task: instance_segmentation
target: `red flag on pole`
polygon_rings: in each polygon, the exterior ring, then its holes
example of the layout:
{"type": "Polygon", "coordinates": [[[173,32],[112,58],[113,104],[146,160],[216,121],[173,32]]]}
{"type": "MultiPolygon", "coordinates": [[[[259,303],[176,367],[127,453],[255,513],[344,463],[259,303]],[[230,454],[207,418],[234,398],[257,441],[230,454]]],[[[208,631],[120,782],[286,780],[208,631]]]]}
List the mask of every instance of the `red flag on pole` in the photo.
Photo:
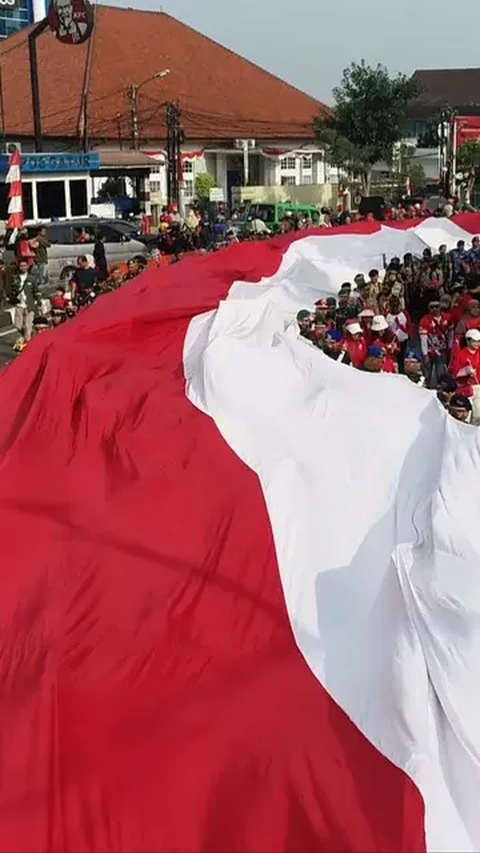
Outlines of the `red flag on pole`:
{"type": "Polygon", "coordinates": [[[8,213],[7,228],[12,229],[17,229],[22,228],[24,221],[21,175],[21,155],[19,150],[15,148],[10,157],[9,166],[6,178],[6,182],[9,186],[9,196],[8,213]]]}

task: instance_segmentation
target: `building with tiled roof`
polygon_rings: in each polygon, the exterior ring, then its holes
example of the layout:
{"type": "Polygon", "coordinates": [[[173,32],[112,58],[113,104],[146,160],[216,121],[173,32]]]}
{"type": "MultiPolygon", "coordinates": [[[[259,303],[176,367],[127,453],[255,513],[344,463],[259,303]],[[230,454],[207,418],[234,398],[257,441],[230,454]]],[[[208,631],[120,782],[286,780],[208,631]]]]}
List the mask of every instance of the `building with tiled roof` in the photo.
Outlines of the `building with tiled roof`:
{"type": "MultiPolygon", "coordinates": [[[[162,167],[166,134],[165,102],[171,101],[179,104],[184,135],[185,197],[193,195],[195,174],[208,170],[227,196],[232,184],[242,183],[243,159],[238,140],[250,139],[249,168],[250,183],[265,185],[323,184],[326,180],[324,158],[313,139],[312,118],[327,108],[311,97],[165,13],[99,5],[95,10],[95,26],[91,40],[81,45],[64,45],[47,29],[37,40],[42,132],[44,151],[81,150],[82,140],[93,151],[132,148],[131,86],[138,86],[137,103],[138,137],[141,150],[156,153],[158,190],[162,190],[162,167]]],[[[33,118],[27,28],[0,44],[3,136],[19,142],[27,152],[33,147],[33,118]]]]}

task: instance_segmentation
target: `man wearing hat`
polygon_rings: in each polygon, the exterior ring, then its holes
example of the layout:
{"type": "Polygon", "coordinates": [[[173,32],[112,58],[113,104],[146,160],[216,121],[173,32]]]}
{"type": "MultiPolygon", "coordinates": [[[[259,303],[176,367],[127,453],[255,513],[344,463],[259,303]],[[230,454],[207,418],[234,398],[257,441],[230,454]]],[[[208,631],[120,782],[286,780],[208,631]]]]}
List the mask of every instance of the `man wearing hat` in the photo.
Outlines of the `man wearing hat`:
{"type": "Polygon", "coordinates": [[[466,346],[458,351],[452,364],[451,369],[452,374],[457,381],[459,393],[467,397],[471,400],[473,413],[472,422],[476,423],[480,423],[480,331],[474,328],[467,331],[465,336],[466,342],[466,346]]]}
{"type": "Polygon", "coordinates": [[[369,308],[373,309],[375,313],[377,310],[377,303],[376,294],[373,293],[369,282],[366,281],[364,275],[360,273],[356,275],[354,280],[356,287],[352,294],[357,300],[360,309],[369,308]]]}
{"type": "Polygon", "coordinates": [[[371,329],[371,344],[380,348],[384,351],[385,359],[383,366],[384,372],[397,372],[398,344],[397,338],[390,329],[386,318],[382,315],[376,315],[373,319],[371,329]]]}
{"type": "Polygon", "coordinates": [[[344,283],[340,289],[338,295],[338,305],[336,311],[336,328],[340,331],[342,331],[346,321],[350,319],[356,318],[358,311],[356,304],[353,304],[351,298],[351,285],[348,283],[344,283]]]}
{"type": "Polygon", "coordinates": [[[336,302],[333,298],[333,310],[332,307],[332,303],[331,299],[319,299],[315,304],[315,309],[314,324],[318,322],[324,325],[328,330],[334,328],[335,328],[335,308],[336,302]]]}
{"type": "Polygon", "coordinates": [[[381,346],[370,345],[367,350],[366,357],[361,369],[367,372],[378,373],[390,373],[395,371],[391,369],[391,359],[389,360],[385,353],[385,351],[381,346]]]}
{"type": "Polygon", "coordinates": [[[367,351],[367,345],[363,331],[359,322],[355,320],[349,320],[345,326],[345,335],[343,347],[348,354],[354,367],[359,368],[364,364],[367,351]]]}
{"type": "Polygon", "coordinates": [[[351,366],[351,360],[343,344],[342,333],[335,329],[331,330],[326,332],[323,342],[323,351],[325,355],[346,365],[351,366]]]}
{"type": "Polygon", "coordinates": [[[450,315],[442,311],[440,301],[436,299],[429,302],[429,313],[422,317],[419,324],[420,341],[426,380],[428,389],[435,387],[439,377],[446,373],[448,354],[453,342],[453,326],[450,315]]]}
{"type": "Polygon", "coordinates": [[[464,395],[456,393],[452,395],[448,407],[449,414],[455,419],[464,423],[472,423],[472,407],[469,398],[464,395]]]}
{"type": "Polygon", "coordinates": [[[367,343],[370,343],[372,338],[372,325],[375,315],[375,311],[371,308],[363,308],[358,315],[358,319],[363,330],[367,343]]]}
{"type": "Polygon", "coordinates": [[[419,387],[425,387],[425,378],[423,374],[421,360],[414,350],[407,350],[404,359],[403,372],[408,379],[419,387]]]}

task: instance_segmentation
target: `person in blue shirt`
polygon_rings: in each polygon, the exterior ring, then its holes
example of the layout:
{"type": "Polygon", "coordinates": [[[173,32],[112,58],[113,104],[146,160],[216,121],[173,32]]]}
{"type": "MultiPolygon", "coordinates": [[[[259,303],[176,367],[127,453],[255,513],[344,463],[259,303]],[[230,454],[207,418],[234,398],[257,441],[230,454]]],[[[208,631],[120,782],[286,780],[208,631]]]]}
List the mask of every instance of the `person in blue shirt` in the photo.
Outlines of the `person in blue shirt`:
{"type": "Polygon", "coordinates": [[[453,249],[450,253],[453,271],[453,282],[464,276],[468,271],[467,264],[468,266],[468,253],[465,248],[465,241],[459,240],[455,249],[453,249]]]}
{"type": "Polygon", "coordinates": [[[468,252],[467,255],[469,263],[473,265],[480,262],[480,237],[476,236],[472,240],[472,244],[471,248],[468,252]]]}

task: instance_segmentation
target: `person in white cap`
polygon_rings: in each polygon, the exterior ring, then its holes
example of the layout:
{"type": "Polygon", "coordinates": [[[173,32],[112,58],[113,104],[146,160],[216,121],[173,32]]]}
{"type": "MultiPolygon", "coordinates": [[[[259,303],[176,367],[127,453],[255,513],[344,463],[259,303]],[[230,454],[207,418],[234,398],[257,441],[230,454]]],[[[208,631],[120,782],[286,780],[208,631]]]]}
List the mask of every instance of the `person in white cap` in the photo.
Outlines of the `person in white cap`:
{"type": "Polygon", "coordinates": [[[458,392],[471,400],[472,406],[472,423],[480,424],[480,331],[474,328],[468,330],[465,336],[466,342],[466,346],[457,353],[453,362],[451,369],[452,374],[458,383],[458,392]]]}
{"type": "Polygon", "coordinates": [[[399,349],[398,341],[395,335],[391,330],[386,319],[383,315],[376,315],[373,319],[371,329],[371,345],[384,349],[386,355],[393,361],[394,365],[392,371],[396,369],[399,349]]]}
{"type": "Polygon", "coordinates": [[[367,343],[369,343],[372,335],[371,331],[373,320],[375,316],[375,313],[373,309],[367,307],[359,312],[358,319],[362,327],[367,343]]]}
{"type": "Polygon", "coordinates": [[[365,360],[367,351],[367,343],[361,326],[359,322],[355,320],[349,320],[345,325],[345,335],[343,343],[343,349],[347,352],[354,367],[359,368],[362,366],[365,360]]]}

